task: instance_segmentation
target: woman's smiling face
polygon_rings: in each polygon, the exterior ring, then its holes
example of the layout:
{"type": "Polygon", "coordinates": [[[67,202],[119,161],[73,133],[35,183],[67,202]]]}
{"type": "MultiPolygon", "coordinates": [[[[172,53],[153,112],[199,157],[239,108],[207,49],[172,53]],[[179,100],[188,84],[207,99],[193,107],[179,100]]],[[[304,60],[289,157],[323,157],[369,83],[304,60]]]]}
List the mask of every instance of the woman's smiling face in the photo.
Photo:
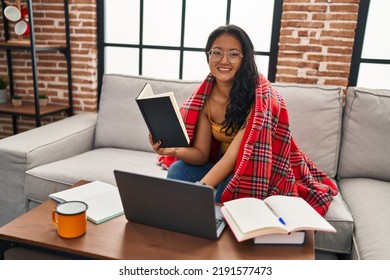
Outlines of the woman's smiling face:
{"type": "Polygon", "coordinates": [[[242,59],[241,57],[237,63],[230,63],[227,56],[227,52],[234,51],[239,51],[242,55],[242,49],[240,41],[234,36],[229,34],[223,34],[216,38],[216,39],[213,43],[211,49],[216,49],[224,52],[224,55],[220,61],[213,61],[209,58],[209,67],[211,72],[216,79],[217,82],[225,82],[233,83],[235,75],[240,68],[242,63],[242,59]]]}

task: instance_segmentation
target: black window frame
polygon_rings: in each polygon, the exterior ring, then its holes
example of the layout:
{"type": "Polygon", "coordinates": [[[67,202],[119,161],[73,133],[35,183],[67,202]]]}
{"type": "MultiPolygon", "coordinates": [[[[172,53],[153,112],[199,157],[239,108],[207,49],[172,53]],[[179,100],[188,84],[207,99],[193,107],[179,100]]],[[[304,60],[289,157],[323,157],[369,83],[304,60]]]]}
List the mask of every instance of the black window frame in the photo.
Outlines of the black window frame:
{"type": "Polygon", "coordinates": [[[367,23],[369,11],[370,4],[370,0],[360,0],[358,16],[357,25],[355,33],[355,37],[352,56],[351,63],[350,73],[349,77],[348,86],[356,87],[357,85],[360,67],[361,63],[383,64],[387,64],[390,65],[390,59],[374,59],[366,58],[362,57],[362,53],[367,23]]]}
{"type": "MultiPolygon", "coordinates": [[[[143,45],[143,23],[144,1],[140,0],[140,21],[139,44],[129,44],[107,43],[105,41],[105,21],[104,17],[105,13],[104,0],[97,0],[97,37],[98,59],[98,105],[100,100],[100,95],[102,83],[102,79],[105,72],[105,47],[114,47],[135,48],[139,50],[139,56],[138,75],[142,76],[142,51],[145,49],[172,50],[180,51],[180,56],[179,75],[178,79],[182,79],[183,75],[183,55],[185,51],[204,52],[204,48],[198,48],[184,47],[184,39],[186,4],[186,0],[182,0],[181,33],[180,46],[176,47],[159,45],[143,45]]],[[[271,82],[275,82],[277,66],[278,53],[279,47],[278,45],[279,41],[282,12],[283,0],[274,0],[274,6],[270,47],[270,51],[256,51],[255,54],[269,57],[268,73],[268,78],[271,82]]],[[[226,20],[225,24],[229,24],[230,20],[231,0],[227,0],[227,5],[226,20]]]]}

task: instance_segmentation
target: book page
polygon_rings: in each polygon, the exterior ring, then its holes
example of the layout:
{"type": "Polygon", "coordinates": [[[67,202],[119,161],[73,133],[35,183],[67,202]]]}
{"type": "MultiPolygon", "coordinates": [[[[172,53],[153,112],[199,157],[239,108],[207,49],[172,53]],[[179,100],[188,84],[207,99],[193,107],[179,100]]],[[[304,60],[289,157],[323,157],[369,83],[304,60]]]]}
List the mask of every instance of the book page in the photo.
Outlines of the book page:
{"type": "Polygon", "coordinates": [[[299,197],[286,196],[278,195],[266,197],[265,201],[273,208],[277,215],[283,218],[286,223],[286,227],[291,231],[298,230],[313,230],[330,231],[335,232],[335,229],[317,212],[303,199],[299,197]]]}
{"type": "Polygon", "coordinates": [[[97,224],[120,215],[124,213],[122,203],[120,198],[119,191],[116,186],[99,181],[93,181],[93,182],[59,192],[51,194],[48,197],[60,202],[76,200],[85,202],[88,206],[87,215],[90,220],[97,224]]]}
{"type": "Polygon", "coordinates": [[[164,92],[166,93],[162,93],[151,95],[147,95],[141,96],[143,97],[138,99],[146,99],[155,98],[164,97],[168,97],[172,99],[172,96],[174,99],[174,93],[172,92],[164,92]]]}
{"type": "Polygon", "coordinates": [[[137,99],[140,99],[152,97],[154,96],[154,93],[150,84],[145,84],[144,88],[142,90],[138,96],[137,99]]]}
{"type": "Polygon", "coordinates": [[[87,215],[91,220],[97,224],[103,222],[112,218],[120,215],[124,213],[124,211],[120,197],[119,192],[110,192],[103,196],[99,196],[83,201],[88,204],[87,215]]]}
{"type": "Polygon", "coordinates": [[[93,181],[93,182],[82,185],[78,187],[69,189],[55,193],[49,195],[50,198],[54,199],[58,198],[64,201],[79,200],[83,201],[97,197],[113,191],[113,188],[117,188],[110,184],[99,181],[93,181]]]}
{"type": "Polygon", "coordinates": [[[242,198],[229,201],[224,203],[224,205],[228,210],[231,216],[239,227],[243,234],[256,230],[263,228],[279,228],[283,229],[283,226],[278,220],[275,216],[268,208],[263,201],[255,198],[242,198]]]}
{"type": "Polygon", "coordinates": [[[154,94],[154,93],[150,84],[146,84],[141,92],[137,98],[138,99],[143,99],[156,98],[168,96],[171,100],[175,100],[175,101],[171,103],[175,103],[177,108],[177,106],[176,101],[173,92],[169,92],[154,94]]]}
{"type": "Polygon", "coordinates": [[[296,231],[298,232],[293,232],[289,234],[280,234],[278,233],[259,236],[255,237],[253,241],[254,241],[255,244],[284,244],[299,245],[303,245],[305,240],[305,231],[296,231]]]}

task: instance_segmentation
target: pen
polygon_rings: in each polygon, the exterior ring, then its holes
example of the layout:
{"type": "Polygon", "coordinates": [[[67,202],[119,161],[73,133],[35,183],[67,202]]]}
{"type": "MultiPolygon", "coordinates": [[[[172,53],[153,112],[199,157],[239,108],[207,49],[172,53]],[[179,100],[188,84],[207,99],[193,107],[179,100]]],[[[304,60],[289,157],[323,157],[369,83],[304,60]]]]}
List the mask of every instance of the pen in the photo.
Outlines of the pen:
{"type": "Polygon", "coordinates": [[[265,203],[265,204],[270,210],[278,219],[281,224],[286,225],[286,224],[282,217],[280,217],[270,205],[266,202],[265,203]]]}

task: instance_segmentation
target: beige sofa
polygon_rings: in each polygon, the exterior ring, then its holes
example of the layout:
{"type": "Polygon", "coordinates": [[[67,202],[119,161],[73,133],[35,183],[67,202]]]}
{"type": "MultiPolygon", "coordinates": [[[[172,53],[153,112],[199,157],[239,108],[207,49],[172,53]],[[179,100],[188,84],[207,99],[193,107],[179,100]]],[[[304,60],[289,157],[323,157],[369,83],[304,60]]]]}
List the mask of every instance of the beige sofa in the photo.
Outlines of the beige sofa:
{"type": "MultiPolygon", "coordinates": [[[[388,205],[390,201],[390,148],[387,143],[390,136],[390,91],[355,88],[348,89],[345,107],[343,90],[339,87],[331,86],[288,84],[274,84],[286,100],[290,115],[292,134],[300,147],[318,166],[336,181],[341,191],[332,203],[325,218],[338,229],[336,234],[320,232],[316,233],[316,248],[318,252],[324,252],[345,258],[370,259],[390,259],[390,225],[382,221],[389,220],[390,212],[388,205]]],[[[148,132],[134,99],[146,82],[150,82],[156,92],[173,91],[179,104],[199,85],[199,81],[171,81],[128,76],[104,75],[99,113],[81,113],[66,119],[7,138],[0,141],[0,226],[15,218],[27,210],[48,199],[48,194],[64,189],[81,179],[92,180],[99,180],[115,184],[113,170],[118,169],[156,176],[166,177],[166,171],[156,164],[156,157],[147,140],[148,132]]]]}

